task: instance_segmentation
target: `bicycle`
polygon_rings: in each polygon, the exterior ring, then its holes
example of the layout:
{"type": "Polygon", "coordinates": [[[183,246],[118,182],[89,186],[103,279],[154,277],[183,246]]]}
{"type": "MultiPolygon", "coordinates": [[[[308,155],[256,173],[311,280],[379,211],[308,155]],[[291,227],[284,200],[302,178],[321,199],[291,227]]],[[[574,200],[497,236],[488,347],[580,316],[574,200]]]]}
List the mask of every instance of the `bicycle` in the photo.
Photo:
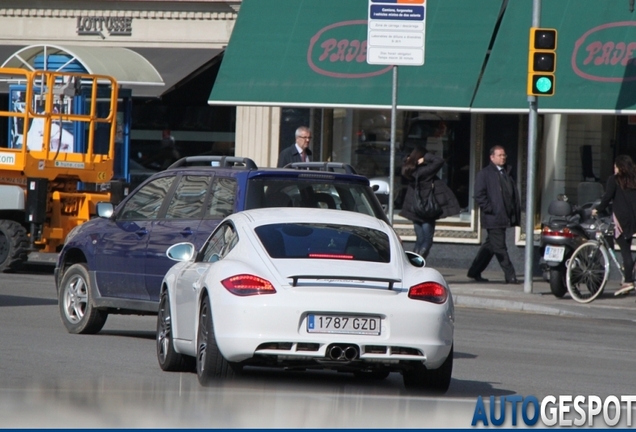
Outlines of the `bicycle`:
{"type": "Polygon", "coordinates": [[[613,238],[614,232],[614,224],[611,218],[599,218],[593,215],[593,221],[587,229],[589,233],[589,240],[581,245],[575,250],[567,263],[566,282],[568,291],[574,300],[581,303],[589,303],[601,295],[610,276],[612,263],[621,273],[621,282],[624,282],[624,270],[617,258],[613,248],[608,238],[613,238]]]}

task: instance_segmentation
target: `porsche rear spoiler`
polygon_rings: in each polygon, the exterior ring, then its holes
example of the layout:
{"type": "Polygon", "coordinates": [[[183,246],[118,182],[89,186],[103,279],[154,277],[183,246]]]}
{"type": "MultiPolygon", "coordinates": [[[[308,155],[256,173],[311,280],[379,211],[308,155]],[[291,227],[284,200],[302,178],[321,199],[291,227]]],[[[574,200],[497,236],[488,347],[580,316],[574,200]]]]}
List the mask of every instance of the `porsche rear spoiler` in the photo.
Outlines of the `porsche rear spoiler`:
{"type": "Polygon", "coordinates": [[[310,279],[347,281],[362,281],[379,282],[383,282],[388,284],[388,289],[392,290],[394,283],[401,282],[401,279],[387,278],[364,277],[356,276],[347,276],[339,275],[335,276],[323,275],[293,275],[287,277],[292,279],[292,286],[297,286],[298,280],[303,279],[310,279]]]}

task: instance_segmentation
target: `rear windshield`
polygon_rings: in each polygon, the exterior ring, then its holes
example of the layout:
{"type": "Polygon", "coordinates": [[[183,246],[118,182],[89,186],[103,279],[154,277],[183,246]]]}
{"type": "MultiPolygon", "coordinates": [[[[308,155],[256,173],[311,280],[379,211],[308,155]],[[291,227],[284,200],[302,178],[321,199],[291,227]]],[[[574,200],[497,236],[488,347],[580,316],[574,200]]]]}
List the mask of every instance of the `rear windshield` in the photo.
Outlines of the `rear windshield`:
{"type": "Polygon", "coordinates": [[[249,180],[246,203],[246,209],[251,209],[267,207],[297,207],[326,208],[351,211],[376,217],[382,220],[386,220],[386,216],[369,186],[357,183],[343,182],[337,182],[332,178],[321,179],[319,175],[305,180],[299,178],[279,179],[255,178],[249,180]]]}
{"type": "Polygon", "coordinates": [[[361,261],[380,262],[386,263],[390,262],[390,246],[389,238],[386,233],[376,230],[362,227],[309,223],[283,223],[259,226],[254,230],[271,258],[336,259],[361,261]]]}

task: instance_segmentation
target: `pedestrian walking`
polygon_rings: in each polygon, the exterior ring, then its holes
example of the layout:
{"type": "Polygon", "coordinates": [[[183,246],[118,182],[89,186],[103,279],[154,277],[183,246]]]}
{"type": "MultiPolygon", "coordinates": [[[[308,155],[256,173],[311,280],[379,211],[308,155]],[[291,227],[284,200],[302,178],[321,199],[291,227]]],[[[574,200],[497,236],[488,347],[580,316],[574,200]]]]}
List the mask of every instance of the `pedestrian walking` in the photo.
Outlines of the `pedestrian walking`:
{"type": "Polygon", "coordinates": [[[401,172],[402,176],[408,183],[400,215],[412,221],[416,236],[416,240],[413,251],[427,259],[433,243],[434,232],[437,219],[459,214],[460,206],[455,196],[448,186],[437,175],[444,163],[443,158],[427,151],[423,146],[416,146],[413,150],[404,160],[401,172]],[[426,199],[433,192],[434,199],[441,209],[441,214],[434,218],[423,218],[419,216],[414,208],[416,204],[416,195],[419,194],[422,199],[426,199]]]}
{"type": "Polygon", "coordinates": [[[631,250],[632,239],[636,229],[636,166],[629,155],[620,155],[615,159],[614,168],[614,174],[609,177],[606,183],[605,191],[600,203],[593,208],[592,212],[593,216],[605,210],[612,201],[612,209],[615,226],[615,239],[619,246],[623,260],[624,280],[619,290],[614,295],[626,294],[635,289],[633,269],[634,262],[631,250]]]}
{"type": "Polygon", "coordinates": [[[482,273],[488,266],[493,256],[496,257],[504,273],[506,284],[519,284],[514,267],[510,259],[506,244],[506,228],[520,225],[520,199],[514,179],[510,176],[511,168],[507,163],[507,155],[503,146],[495,145],[490,150],[490,163],[477,174],[475,184],[475,193],[474,197],[481,210],[481,227],[487,230],[487,238],[480,248],[467,272],[467,276],[479,282],[487,282],[488,280],[482,277],[482,273]]]}

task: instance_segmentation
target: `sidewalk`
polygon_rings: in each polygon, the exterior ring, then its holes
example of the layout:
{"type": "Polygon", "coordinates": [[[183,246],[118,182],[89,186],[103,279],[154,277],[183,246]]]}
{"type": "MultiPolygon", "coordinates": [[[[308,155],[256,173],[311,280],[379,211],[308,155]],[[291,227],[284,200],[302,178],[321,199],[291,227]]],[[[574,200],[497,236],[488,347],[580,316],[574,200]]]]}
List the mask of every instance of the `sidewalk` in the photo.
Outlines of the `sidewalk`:
{"type": "Polygon", "coordinates": [[[636,321],[636,296],[633,291],[627,296],[614,297],[614,291],[618,290],[619,282],[614,280],[609,280],[606,285],[603,294],[589,304],[582,304],[575,301],[567,294],[561,299],[555,297],[550,290],[549,283],[537,276],[533,280],[533,293],[524,293],[523,277],[518,277],[522,284],[516,285],[505,285],[503,272],[485,272],[481,275],[490,282],[480,283],[466,277],[466,269],[457,269],[437,268],[449,284],[456,307],[464,307],[493,309],[559,316],[613,319],[636,321]]]}

